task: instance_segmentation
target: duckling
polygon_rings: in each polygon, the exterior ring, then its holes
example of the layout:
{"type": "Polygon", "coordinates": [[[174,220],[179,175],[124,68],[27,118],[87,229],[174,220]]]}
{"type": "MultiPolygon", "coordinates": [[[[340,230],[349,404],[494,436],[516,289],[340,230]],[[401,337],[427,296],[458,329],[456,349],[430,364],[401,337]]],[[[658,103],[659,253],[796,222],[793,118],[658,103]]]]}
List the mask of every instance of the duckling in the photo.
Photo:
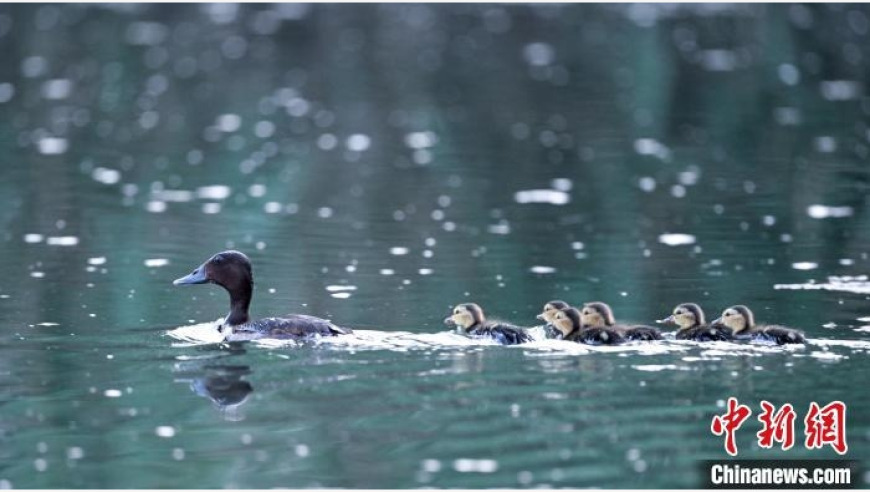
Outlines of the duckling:
{"type": "Polygon", "coordinates": [[[316,336],[330,336],[351,334],[352,330],[340,327],[327,320],[308,315],[292,314],[282,318],[272,317],[252,321],[248,313],[253,290],[253,280],[251,263],[247,256],[238,251],[229,250],[216,254],[188,275],[175,280],[173,285],[187,285],[213,283],[225,289],[230,294],[230,311],[217,330],[226,334],[225,341],[242,341],[263,338],[285,338],[298,339],[316,336]]]}
{"type": "Polygon", "coordinates": [[[465,334],[477,337],[486,337],[491,338],[504,345],[513,345],[533,341],[532,337],[522,328],[504,323],[487,320],[481,307],[473,302],[456,305],[451,315],[444,319],[444,323],[450,326],[455,326],[461,329],[465,334]]]}
{"type": "Polygon", "coordinates": [[[780,345],[794,343],[805,343],[806,339],[803,333],[797,330],[782,326],[774,325],[755,325],[754,315],[750,309],[743,305],[735,305],[724,310],[720,318],[712,323],[721,324],[731,329],[735,339],[756,339],[775,342],[780,345]]]}
{"type": "Polygon", "coordinates": [[[678,329],[675,334],[676,338],[682,340],[707,341],[727,341],[733,339],[732,333],[726,326],[719,324],[710,325],[706,324],[704,313],[699,305],[692,303],[684,303],[677,306],[674,310],[672,315],[662,320],[657,321],[660,323],[673,323],[678,325],[678,329]]]}
{"type": "Polygon", "coordinates": [[[598,345],[603,344],[617,344],[625,341],[624,337],[617,331],[608,326],[583,326],[581,313],[577,308],[569,307],[558,311],[554,317],[553,326],[559,330],[562,339],[572,341],[588,344],[598,345]]]}
{"type": "Polygon", "coordinates": [[[607,304],[603,302],[590,302],[584,304],[581,313],[582,326],[587,327],[607,327],[619,332],[626,340],[641,341],[662,340],[661,331],[654,327],[642,325],[635,325],[633,326],[616,324],[614,316],[611,307],[607,304]]]}
{"type": "Polygon", "coordinates": [[[543,308],[542,312],[537,317],[537,319],[542,320],[546,323],[544,326],[544,331],[547,338],[556,338],[561,334],[553,325],[553,321],[559,310],[571,307],[568,303],[558,300],[554,300],[546,303],[543,308]]]}

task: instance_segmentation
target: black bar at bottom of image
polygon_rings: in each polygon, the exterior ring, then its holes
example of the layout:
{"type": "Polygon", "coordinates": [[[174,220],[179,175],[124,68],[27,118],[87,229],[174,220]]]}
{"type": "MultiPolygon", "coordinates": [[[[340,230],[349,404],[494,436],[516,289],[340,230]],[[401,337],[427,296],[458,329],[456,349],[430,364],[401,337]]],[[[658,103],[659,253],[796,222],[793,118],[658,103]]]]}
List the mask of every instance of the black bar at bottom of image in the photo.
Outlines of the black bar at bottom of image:
{"type": "Polygon", "coordinates": [[[703,487],[717,489],[846,489],[857,488],[863,479],[858,461],[852,460],[705,460],[700,463],[703,487]]]}

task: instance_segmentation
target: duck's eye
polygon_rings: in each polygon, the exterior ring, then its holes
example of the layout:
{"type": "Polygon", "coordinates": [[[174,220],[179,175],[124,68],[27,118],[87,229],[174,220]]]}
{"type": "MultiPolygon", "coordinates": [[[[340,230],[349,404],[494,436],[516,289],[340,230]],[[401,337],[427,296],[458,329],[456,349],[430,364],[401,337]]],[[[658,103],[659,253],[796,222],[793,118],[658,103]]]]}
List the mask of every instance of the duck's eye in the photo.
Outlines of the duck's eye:
{"type": "Polygon", "coordinates": [[[454,312],[454,314],[459,314],[460,312],[460,310],[459,309],[455,309],[454,312]]]}
{"type": "Polygon", "coordinates": [[[673,313],[676,315],[682,315],[683,313],[683,311],[681,310],[677,310],[673,313]]]}

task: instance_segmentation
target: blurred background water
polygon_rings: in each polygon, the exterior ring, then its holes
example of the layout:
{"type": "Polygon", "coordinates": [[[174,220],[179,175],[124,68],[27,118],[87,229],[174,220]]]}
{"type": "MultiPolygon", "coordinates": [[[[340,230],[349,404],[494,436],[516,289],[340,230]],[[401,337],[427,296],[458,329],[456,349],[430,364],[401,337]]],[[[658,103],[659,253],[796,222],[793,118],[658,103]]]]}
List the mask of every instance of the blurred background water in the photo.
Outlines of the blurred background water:
{"type": "MultiPolygon", "coordinates": [[[[870,445],[868,255],[870,10],[864,5],[125,5],[0,5],[0,190],[3,251],[0,269],[0,487],[607,487],[699,487],[698,459],[724,457],[721,438],[709,434],[710,419],[732,395],[758,412],[760,399],[796,405],[798,442],[807,403],[841,399],[848,404],[849,458],[867,462],[870,445]],[[224,248],[239,248],[255,262],[255,316],[297,312],[326,316],[357,329],[431,334],[444,331],[441,321],[453,303],[475,300],[495,315],[530,326],[545,300],[608,300],[620,318],[648,322],[666,316],[677,302],[700,301],[712,315],[730,304],[748,303],[762,320],[800,327],[815,341],[803,349],[625,351],[585,352],[480,345],[373,347],[255,345],[227,347],[183,343],[165,334],[177,326],[214,320],[226,312],[226,295],[215,287],[173,288],[170,282],[224,248]]],[[[754,416],[737,435],[742,458],[833,458],[832,450],[761,450],[754,443],[759,425],[754,416]]]]}

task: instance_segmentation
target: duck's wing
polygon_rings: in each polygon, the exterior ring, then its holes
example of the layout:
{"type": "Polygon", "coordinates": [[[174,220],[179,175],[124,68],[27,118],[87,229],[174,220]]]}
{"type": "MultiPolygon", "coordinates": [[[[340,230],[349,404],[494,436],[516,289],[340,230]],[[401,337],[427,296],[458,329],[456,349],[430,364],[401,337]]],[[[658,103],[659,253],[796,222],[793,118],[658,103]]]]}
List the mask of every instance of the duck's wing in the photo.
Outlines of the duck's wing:
{"type": "Polygon", "coordinates": [[[710,325],[708,326],[698,326],[685,330],[681,330],[677,332],[676,337],[678,339],[699,341],[703,342],[708,341],[729,341],[733,339],[733,335],[729,329],[723,325],[710,325]]]}
{"type": "Polygon", "coordinates": [[[307,325],[312,327],[312,330],[316,330],[319,334],[327,336],[332,335],[343,335],[352,334],[353,330],[349,328],[339,326],[328,320],[313,316],[295,314],[287,317],[288,319],[292,319],[294,323],[303,326],[307,325]]]}
{"type": "Polygon", "coordinates": [[[619,331],[626,339],[636,341],[646,341],[659,340],[663,339],[660,329],[651,326],[641,325],[626,326],[621,325],[619,331]]]}
{"type": "Polygon", "coordinates": [[[273,338],[300,338],[314,336],[330,336],[348,334],[353,332],[349,329],[340,327],[327,320],[313,316],[296,314],[292,314],[281,318],[265,318],[244,324],[244,331],[252,331],[261,333],[265,336],[273,338]]]}
{"type": "Polygon", "coordinates": [[[774,325],[761,327],[760,334],[764,337],[775,342],[778,344],[805,343],[806,341],[804,334],[797,330],[782,326],[774,325]]]}
{"type": "Polygon", "coordinates": [[[529,342],[534,339],[522,328],[507,324],[501,323],[496,323],[478,329],[476,334],[480,335],[484,335],[492,338],[502,345],[514,345],[529,342]]]}
{"type": "Polygon", "coordinates": [[[691,340],[692,331],[695,329],[686,329],[678,328],[674,333],[674,338],[678,340],[691,340]]]}
{"type": "Polygon", "coordinates": [[[714,339],[720,341],[730,341],[734,340],[734,334],[732,329],[723,324],[717,323],[709,326],[708,328],[717,332],[714,339]]]}
{"type": "Polygon", "coordinates": [[[576,340],[582,343],[599,345],[602,344],[606,345],[622,343],[626,339],[616,330],[596,327],[595,327],[581,329],[577,335],[576,340]]]}

